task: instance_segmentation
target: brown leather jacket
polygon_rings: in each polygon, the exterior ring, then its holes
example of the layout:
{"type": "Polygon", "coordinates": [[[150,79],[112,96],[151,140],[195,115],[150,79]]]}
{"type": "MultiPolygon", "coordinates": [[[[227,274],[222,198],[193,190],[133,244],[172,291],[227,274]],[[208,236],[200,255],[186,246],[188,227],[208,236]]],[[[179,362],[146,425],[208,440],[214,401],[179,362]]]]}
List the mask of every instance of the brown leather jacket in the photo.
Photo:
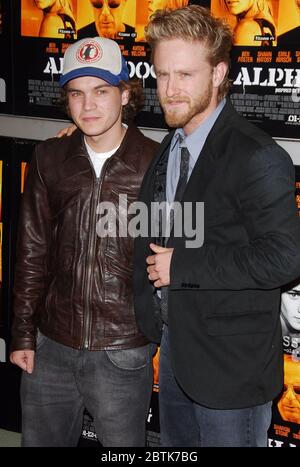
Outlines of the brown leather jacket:
{"type": "Polygon", "coordinates": [[[98,236],[96,230],[100,216],[97,206],[103,201],[112,202],[118,214],[119,194],[127,194],[128,203],[136,201],[143,176],[158,144],[147,138],[134,126],[129,126],[120,148],[104,164],[101,177],[97,179],[83,142],[83,137],[79,129],[69,137],[51,139],[37,145],[27,178],[20,219],[15,280],[14,318],[11,350],[35,349],[37,327],[48,337],[65,345],[79,349],[85,348],[92,350],[133,348],[149,342],[138,330],[134,313],[132,287],[132,261],[133,241],[131,237],[98,236]]]}

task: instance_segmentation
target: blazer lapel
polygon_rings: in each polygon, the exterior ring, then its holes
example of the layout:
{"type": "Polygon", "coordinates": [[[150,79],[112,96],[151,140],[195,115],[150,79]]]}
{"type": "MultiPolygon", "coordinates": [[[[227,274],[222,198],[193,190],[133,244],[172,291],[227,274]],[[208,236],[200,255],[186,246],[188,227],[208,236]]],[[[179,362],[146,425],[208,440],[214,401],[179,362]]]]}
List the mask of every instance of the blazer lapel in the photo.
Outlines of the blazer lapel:
{"type": "Polygon", "coordinates": [[[228,98],[227,101],[223,109],[210,132],[207,138],[203,148],[199,156],[189,180],[185,191],[182,200],[190,201],[197,196],[197,201],[201,201],[204,196],[207,187],[214,175],[217,167],[218,159],[222,157],[223,151],[222,147],[224,143],[223,133],[227,126],[229,120],[236,117],[237,114],[228,98]]]}
{"type": "Polygon", "coordinates": [[[213,177],[216,169],[216,162],[211,151],[209,147],[205,143],[205,145],[201,152],[195,165],[192,173],[188,182],[181,201],[190,201],[195,200],[195,196],[197,198],[196,201],[202,201],[208,185],[213,177]]]}

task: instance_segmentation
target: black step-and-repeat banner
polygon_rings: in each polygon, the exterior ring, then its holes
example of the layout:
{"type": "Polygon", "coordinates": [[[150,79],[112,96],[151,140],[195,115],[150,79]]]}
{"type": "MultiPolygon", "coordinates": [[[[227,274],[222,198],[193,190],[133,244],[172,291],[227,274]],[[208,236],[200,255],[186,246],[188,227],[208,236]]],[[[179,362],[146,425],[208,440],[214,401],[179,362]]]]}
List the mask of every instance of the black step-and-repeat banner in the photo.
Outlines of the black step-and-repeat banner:
{"type": "Polygon", "coordinates": [[[108,3],[110,24],[104,16],[104,9],[94,7],[98,2],[94,0],[58,0],[50,2],[43,0],[14,0],[7,2],[0,0],[1,15],[0,44],[2,53],[6,54],[13,49],[5,61],[9,66],[0,71],[0,112],[11,112],[15,114],[53,118],[66,118],[60,106],[60,91],[58,82],[62,67],[62,56],[67,47],[78,38],[100,35],[114,34],[128,65],[131,77],[142,79],[146,100],[144,109],[138,117],[138,124],[143,127],[164,128],[165,124],[156,95],[156,83],[154,70],[150,60],[150,50],[145,40],[144,29],[154,8],[169,3],[173,8],[188,4],[199,4],[209,7],[216,16],[225,17],[234,31],[235,45],[232,52],[231,78],[233,83],[231,95],[232,102],[239,112],[275,137],[299,138],[300,126],[300,68],[300,4],[298,0],[255,0],[259,10],[255,17],[242,20],[240,15],[247,2],[222,0],[178,0],[174,1],[158,0],[152,3],[147,0],[127,0],[117,5],[108,3]],[[14,91],[12,100],[9,89],[12,81],[14,91]],[[5,103],[3,99],[5,86],[8,90],[5,103]],[[13,5],[12,12],[8,11],[9,4],[13,5]],[[14,44],[10,44],[10,31],[14,44]],[[12,56],[13,63],[10,71],[12,56]]]}

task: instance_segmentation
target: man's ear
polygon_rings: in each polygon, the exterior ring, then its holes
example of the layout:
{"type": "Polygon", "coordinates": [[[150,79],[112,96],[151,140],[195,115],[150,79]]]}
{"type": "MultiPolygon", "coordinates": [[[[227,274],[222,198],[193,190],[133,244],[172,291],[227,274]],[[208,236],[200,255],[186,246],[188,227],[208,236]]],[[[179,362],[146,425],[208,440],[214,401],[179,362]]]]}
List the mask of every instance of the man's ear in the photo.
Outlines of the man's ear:
{"type": "Polygon", "coordinates": [[[215,67],[213,71],[213,83],[214,87],[219,87],[223,81],[226,75],[228,69],[228,65],[224,62],[219,62],[215,67]]]}
{"type": "Polygon", "coordinates": [[[127,104],[128,104],[129,100],[130,91],[128,89],[124,89],[122,92],[122,104],[123,106],[127,104]]]}

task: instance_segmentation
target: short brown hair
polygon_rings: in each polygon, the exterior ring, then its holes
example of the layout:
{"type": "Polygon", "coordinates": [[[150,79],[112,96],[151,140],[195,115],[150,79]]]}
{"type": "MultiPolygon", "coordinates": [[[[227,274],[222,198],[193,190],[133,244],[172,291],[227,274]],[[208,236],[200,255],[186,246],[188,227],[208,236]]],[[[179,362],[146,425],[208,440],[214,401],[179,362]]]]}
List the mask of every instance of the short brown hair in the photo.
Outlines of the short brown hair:
{"type": "MultiPolygon", "coordinates": [[[[135,79],[136,80],[129,80],[128,82],[122,81],[120,83],[119,88],[121,92],[125,90],[129,90],[129,99],[127,104],[123,106],[122,111],[122,122],[127,123],[132,122],[139,111],[143,108],[144,104],[144,98],[143,89],[140,81],[135,79]]],[[[70,117],[70,114],[68,104],[68,95],[66,85],[61,89],[61,102],[68,116],[70,117]]]]}
{"type": "Polygon", "coordinates": [[[228,66],[228,71],[223,81],[219,87],[218,94],[219,100],[226,96],[230,87],[230,83],[228,76],[230,61],[230,52],[232,45],[232,32],[230,27],[225,20],[213,16],[207,8],[196,5],[190,5],[185,7],[174,10],[157,10],[151,17],[150,21],[145,29],[147,42],[149,43],[152,49],[152,55],[154,51],[156,43],[160,40],[178,38],[188,41],[201,41],[207,48],[207,57],[210,64],[214,67],[221,62],[225,62],[228,66]]]}

